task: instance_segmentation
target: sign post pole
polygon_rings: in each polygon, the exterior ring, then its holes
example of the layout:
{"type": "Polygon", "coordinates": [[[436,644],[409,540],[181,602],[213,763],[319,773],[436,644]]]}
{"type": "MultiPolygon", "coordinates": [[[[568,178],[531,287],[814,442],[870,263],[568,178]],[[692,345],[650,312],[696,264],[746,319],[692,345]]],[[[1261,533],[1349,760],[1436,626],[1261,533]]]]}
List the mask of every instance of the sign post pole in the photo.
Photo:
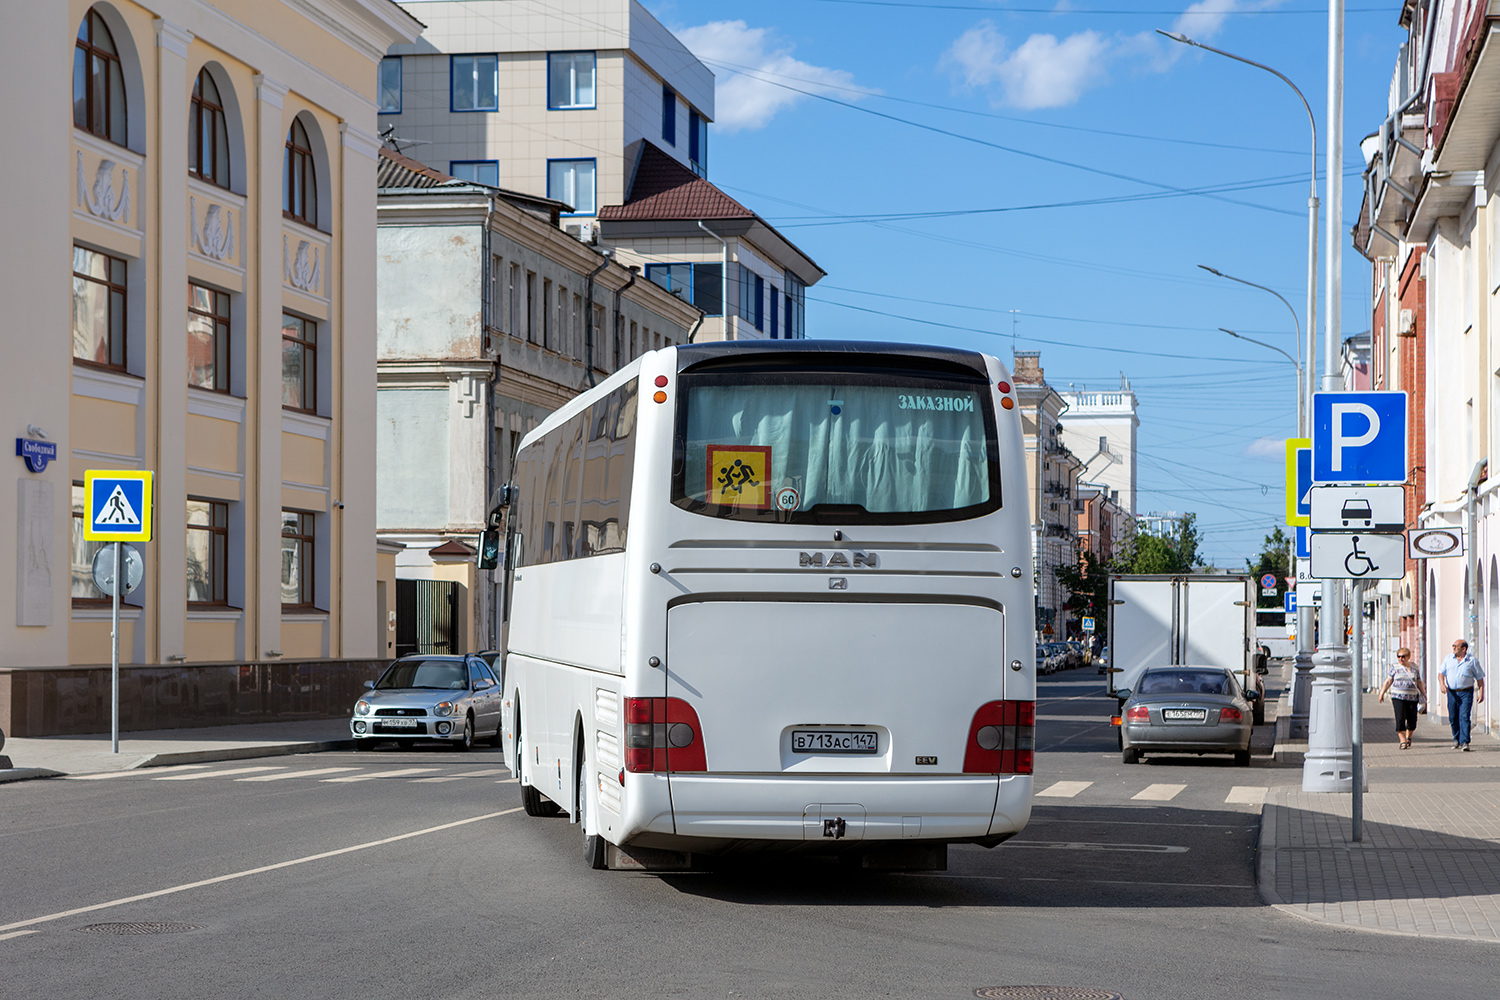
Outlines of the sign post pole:
{"type": "Polygon", "coordinates": [[[1362,580],[1352,583],[1352,630],[1353,662],[1352,701],[1352,817],[1351,840],[1357,843],[1362,841],[1364,768],[1363,753],[1363,703],[1362,699],[1364,682],[1363,621],[1363,604],[1364,584],[1362,580]]]}
{"type": "Polygon", "coordinates": [[[114,564],[114,585],[112,589],[111,672],[112,687],[111,704],[111,735],[112,753],[119,753],[119,627],[121,592],[123,588],[124,579],[121,542],[116,540],[113,544],[114,564]]]}

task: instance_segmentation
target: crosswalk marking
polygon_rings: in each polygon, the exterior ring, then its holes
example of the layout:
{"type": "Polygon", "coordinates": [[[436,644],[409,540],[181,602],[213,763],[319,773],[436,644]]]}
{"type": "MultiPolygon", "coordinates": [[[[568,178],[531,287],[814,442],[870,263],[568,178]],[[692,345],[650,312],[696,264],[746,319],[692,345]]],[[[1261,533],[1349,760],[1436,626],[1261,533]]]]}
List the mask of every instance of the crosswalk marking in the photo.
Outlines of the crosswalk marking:
{"type": "Polygon", "coordinates": [[[1132,796],[1132,800],[1159,801],[1170,801],[1186,788],[1186,784],[1156,783],[1148,786],[1143,790],[1132,796]]]}
{"type": "Polygon", "coordinates": [[[258,766],[215,771],[171,775],[152,779],[159,781],[182,781],[218,777],[255,772],[284,769],[284,764],[275,766],[258,766]]]}
{"type": "Polygon", "coordinates": [[[1225,804],[1239,804],[1262,805],[1269,790],[1266,786],[1233,786],[1225,800],[1225,804]]]}
{"type": "Polygon", "coordinates": [[[454,775],[454,777],[464,778],[471,777],[485,777],[509,773],[508,769],[503,768],[490,768],[465,772],[454,775]]]}
{"type": "Polygon", "coordinates": [[[1051,797],[1072,798],[1092,785],[1093,781],[1059,781],[1046,788],[1034,794],[1039,797],[1051,797]]]}
{"type": "Polygon", "coordinates": [[[456,775],[452,776],[439,776],[413,779],[413,783],[442,783],[456,781],[464,779],[462,775],[456,775]]]}
{"type": "Polygon", "coordinates": [[[359,774],[333,778],[321,779],[324,783],[343,783],[356,782],[384,778],[403,777],[418,774],[424,774],[440,769],[433,767],[417,768],[407,768],[369,774],[359,774]]]}
{"type": "Polygon", "coordinates": [[[276,781],[357,770],[357,768],[349,767],[329,767],[318,769],[295,771],[280,774],[260,775],[250,777],[233,779],[239,782],[265,782],[276,781]]]}
{"type": "Polygon", "coordinates": [[[68,780],[101,780],[125,777],[156,776],[184,771],[209,767],[209,764],[187,764],[167,767],[153,768],[146,770],[138,769],[82,775],[69,775],[68,780]]]}

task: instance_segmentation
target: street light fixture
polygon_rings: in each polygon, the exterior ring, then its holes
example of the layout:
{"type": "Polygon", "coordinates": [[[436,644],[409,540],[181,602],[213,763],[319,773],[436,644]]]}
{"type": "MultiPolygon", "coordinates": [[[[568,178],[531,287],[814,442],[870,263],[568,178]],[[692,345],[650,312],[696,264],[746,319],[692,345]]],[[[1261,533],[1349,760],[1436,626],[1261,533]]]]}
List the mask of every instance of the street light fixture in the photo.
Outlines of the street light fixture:
{"type": "MultiPolygon", "coordinates": [[[[1316,355],[1314,336],[1317,325],[1317,281],[1319,224],[1318,220],[1319,200],[1317,190],[1317,131],[1316,120],[1305,97],[1297,86],[1286,76],[1273,68],[1258,62],[1197,41],[1179,32],[1168,32],[1157,29],[1157,33],[1175,42],[1199,48],[1257,68],[1276,76],[1296,93],[1308,116],[1311,133],[1311,162],[1308,204],[1307,297],[1306,314],[1308,318],[1304,397],[1309,401],[1314,390],[1312,382],[1316,355]]],[[[1307,436],[1308,427],[1304,424],[1299,427],[1299,436],[1307,436]]]]}
{"type": "MultiPolygon", "coordinates": [[[[1274,296],[1285,305],[1293,319],[1299,356],[1294,361],[1297,367],[1297,390],[1298,412],[1297,424],[1299,436],[1306,436],[1307,429],[1306,418],[1306,403],[1303,380],[1303,366],[1301,358],[1302,342],[1300,322],[1296,311],[1283,296],[1272,288],[1224,273],[1210,266],[1199,264],[1199,268],[1217,276],[1264,291],[1274,296]]],[[[1259,344],[1261,342],[1252,340],[1224,328],[1219,328],[1235,337],[1259,344]]],[[[1290,358],[1285,351],[1272,347],[1290,358]]],[[[1271,345],[1261,344],[1261,346],[1271,347],[1271,345]]]]}

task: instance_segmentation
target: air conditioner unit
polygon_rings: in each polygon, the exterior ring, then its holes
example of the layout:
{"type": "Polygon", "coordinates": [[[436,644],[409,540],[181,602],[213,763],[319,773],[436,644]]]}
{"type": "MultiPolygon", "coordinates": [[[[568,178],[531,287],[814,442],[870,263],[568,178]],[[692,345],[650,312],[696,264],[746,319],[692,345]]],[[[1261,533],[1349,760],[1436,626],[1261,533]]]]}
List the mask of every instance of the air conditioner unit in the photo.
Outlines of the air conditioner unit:
{"type": "Polygon", "coordinates": [[[597,243],[597,230],[593,223],[568,223],[563,227],[568,234],[581,242],[592,245],[597,243]]]}

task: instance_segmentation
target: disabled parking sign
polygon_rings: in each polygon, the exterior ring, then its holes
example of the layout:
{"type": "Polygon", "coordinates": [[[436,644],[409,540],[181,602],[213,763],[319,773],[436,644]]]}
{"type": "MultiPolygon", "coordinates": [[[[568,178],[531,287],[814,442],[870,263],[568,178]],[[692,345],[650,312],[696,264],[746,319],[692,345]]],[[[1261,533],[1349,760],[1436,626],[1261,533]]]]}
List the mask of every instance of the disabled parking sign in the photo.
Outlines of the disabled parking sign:
{"type": "Polygon", "coordinates": [[[153,491],[153,473],[149,471],[112,471],[90,470],[85,472],[85,513],[84,536],[86,540],[113,542],[150,542],[151,534],[153,491]]]}
{"type": "Polygon", "coordinates": [[[1312,481],[1316,483],[1374,484],[1404,484],[1407,479],[1407,393],[1381,391],[1377,392],[1320,392],[1313,395],[1312,418],[1312,481]]]}

